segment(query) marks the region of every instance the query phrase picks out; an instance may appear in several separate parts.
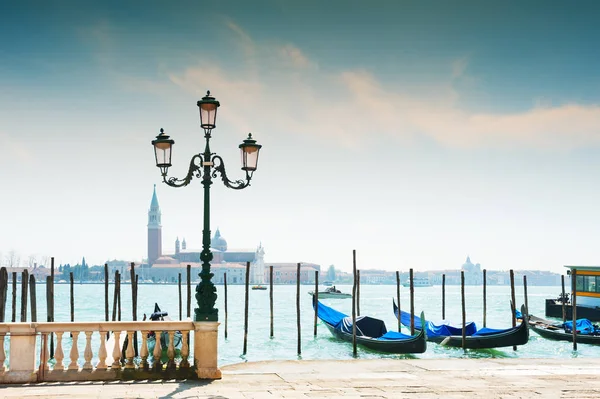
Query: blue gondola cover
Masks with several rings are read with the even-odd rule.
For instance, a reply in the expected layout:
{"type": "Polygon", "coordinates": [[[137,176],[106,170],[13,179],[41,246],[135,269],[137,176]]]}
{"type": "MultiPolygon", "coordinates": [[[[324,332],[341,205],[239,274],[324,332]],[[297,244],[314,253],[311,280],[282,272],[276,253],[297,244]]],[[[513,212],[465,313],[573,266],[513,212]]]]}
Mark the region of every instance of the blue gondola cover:
{"type": "MultiPolygon", "coordinates": [[[[388,332],[386,328],[385,323],[381,320],[366,316],[361,316],[356,318],[357,336],[368,337],[383,340],[393,340],[408,339],[412,336],[394,332],[388,332]]],[[[352,318],[347,315],[325,305],[318,301],[318,317],[323,321],[333,326],[340,331],[352,334],[352,318]]]]}
{"type": "MultiPolygon", "coordinates": [[[[590,320],[586,319],[577,319],[576,322],[577,333],[583,335],[592,335],[600,333],[590,320]]],[[[563,326],[566,332],[572,332],[573,326],[573,321],[565,322],[563,326]]]]}

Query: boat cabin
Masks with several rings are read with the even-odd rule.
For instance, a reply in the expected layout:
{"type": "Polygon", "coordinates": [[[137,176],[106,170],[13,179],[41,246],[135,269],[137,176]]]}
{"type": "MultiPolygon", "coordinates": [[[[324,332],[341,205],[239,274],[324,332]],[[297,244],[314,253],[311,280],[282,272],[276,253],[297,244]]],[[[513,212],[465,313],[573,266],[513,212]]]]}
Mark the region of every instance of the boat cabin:
{"type": "Polygon", "coordinates": [[[572,276],[572,271],[576,269],[576,287],[575,289],[577,297],[577,306],[594,307],[600,307],[600,266],[576,266],[564,265],[568,269],[567,274],[572,276]]]}

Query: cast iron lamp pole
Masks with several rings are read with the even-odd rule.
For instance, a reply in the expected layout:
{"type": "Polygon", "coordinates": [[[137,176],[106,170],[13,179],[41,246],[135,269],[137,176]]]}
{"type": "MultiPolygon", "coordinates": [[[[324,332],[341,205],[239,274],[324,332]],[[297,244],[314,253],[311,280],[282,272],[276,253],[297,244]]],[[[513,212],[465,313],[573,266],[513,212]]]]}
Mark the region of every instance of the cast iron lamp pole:
{"type": "Polygon", "coordinates": [[[211,152],[209,145],[212,130],[216,127],[216,115],[219,102],[208,93],[197,103],[200,113],[200,120],[206,142],[204,152],[194,155],[190,162],[189,170],[186,177],[182,179],[167,177],[168,169],[171,165],[172,148],[174,141],[160,129],[160,134],[152,141],[155,151],[156,166],[160,168],[163,182],[172,187],[183,187],[188,185],[194,177],[201,178],[204,189],[204,205],[201,260],[203,265],[200,275],[201,280],[196,288],[196,299],[199,307],[195,309],[194,321],[218,321],[218,309],[214,308],[217,297],[216,288],[211,280],[213,276],[210,263],[213,257],[210,247],[211,236],[210,227],[210,187],[213,179],[219,174],[225,186],[237,190],[247,188],[257,167],[259,151],[262,146],[256,143],[250,133],[240,146],[242,161],[242,168],[245,172],[245,179],[231,181],[227,177],[223,160],[219,155],[211,152]]]}

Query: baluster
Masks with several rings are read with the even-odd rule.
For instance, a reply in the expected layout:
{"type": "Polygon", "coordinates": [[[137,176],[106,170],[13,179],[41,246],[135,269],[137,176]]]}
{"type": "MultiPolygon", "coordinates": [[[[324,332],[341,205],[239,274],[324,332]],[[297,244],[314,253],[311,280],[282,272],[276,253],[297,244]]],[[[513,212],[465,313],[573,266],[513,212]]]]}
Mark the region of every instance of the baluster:
{"type": "Polygon", "coordinates": [[[182,360],[180,364],[180,369],[182,368],[186,368],[190,367],[188,359],[189,355],[189,349],[188,338],[189,334],[187,333],[182,332],[182,343],[181,352],[182,360]]]}
{"type": "Polygon", "coordinates": [[[161,332],[159,331],[155,331],[155,345],[154,349],[153,354],[154,359],[153,366],[154,371],[158,372],[162,371],[161,354],[162,356],[161,337],[161,332]]]}
{"type": "MultiPolygon", "coordinates": [[[[64,371],[65,367],[63,362],[64,356],[62,345],[62,339],[64,332],[58,331],[60,332],[56,332],[56,340],[57,342],[54,357],[56,362],[54,368],[54,370],[59,370],[64,371]]],[[[48,346],[50,341],[50,339],[49,338],[48,341],[48,346]]],[[[51,332],[49,337],[50,338],[51,338],[51,332]]]]}
{"type": "Polygon", "coordinates": [[[72,337],[72,344],[70,354],[70,359],[71,361],[68,367],[68,370],[78,370],[79,368],[78,362],[79,354],[78,350],[77,343],[79,332],[77,331],[73,331],[72,333],[71,331],[72,337]]]}
{"type": "Polygon", "coordinates": [[[5,334],[0,334],[0,372],[4,372],[5,370],[5,362],[6,356],[4,348],[5,336],[5,334]]]}
{"type": "Polygon", "coordinates": [[[114,331],[113,333],[115,342],[113,350],[113,364],[111,365],[111,369],[120,369],[121,367],[120,360],[121,356],[120,339],[121,332],[119,331],[114,331]]]}
{"type": "Polygon", "coordinates": [[[169,337],[169,341],[168,345],[167,354],[168,358],[167,369],[172,370],[176,369],[175,359],[174,361],[175,356],[175,352],[174,341],[175,331],[169,331],[168,333],[169,337]]]}
{"type": "Polygon", "coordinates": [[[134,332],[132,331],[128,331],[127,333],[128,339],[128,343],[126,351],[126,363],[125,368],[127,369],[131,369],[135,368],[134,362],[133,360],[135,352],[134,351],[134,347],[133,340],[134,332]]]}
{"type": "Polygon", "coordinates": [[[96,367],[96,369],[100,369],[105,370],[107,369],[106,361],[107,355],[106,344],[107,336],[108,332],[99,332],[100,334],[100,345],[98,357],[99,357],[99,361],[96,367]]]}
{"type": "Polygon", "coordinates": [[[147,343],[147,339],[148,331],[141,331],[142,339],[141,349],[140,351],[141,361],[141,365],[140,365],[144,370],[148,370],[148,364],[147,360],[149,355],[147,343]]]}
{"type": "Polygon", "coordinates": [[[92,365],[91,361],[93,357],[93,354],[91,346],[91,340],[93,332],[94,331],[87,331],[85,332],[86,338],[86,344],[84,352],[84,358],[85,362],[82,368],[85,370],[89,370],[93,369],[93,365],[92,365]]]}
{"type": "Polygon", "coordinates": [[[46,360],[43,366],[44,370],[48,371],[49,370],[49,366],[48,362],[50,358],[49,352],[49,348],[50,336],[53,333],[42,333],[41,336],[41,340],[40,344],[41,344],[40,350],[43,351],[44,349],[44,338],[46,341],[45,356],[45,360],[46,360]]]}

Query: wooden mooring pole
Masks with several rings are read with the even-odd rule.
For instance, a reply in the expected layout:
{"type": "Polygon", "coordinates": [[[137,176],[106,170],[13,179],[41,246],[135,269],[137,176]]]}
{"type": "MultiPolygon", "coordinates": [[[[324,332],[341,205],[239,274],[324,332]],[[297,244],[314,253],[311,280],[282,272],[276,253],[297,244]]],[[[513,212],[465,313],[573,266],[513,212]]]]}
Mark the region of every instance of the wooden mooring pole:
{"type": "MultiPolygon", "coordinates": [[[[191,265],[188,264],[187,267],[187,277],[186,275],[187,281],[187,317],[191,319],[191,265]]],[[[188,335],[188,342],[189,340],[189,333],[188,335]]]]}
{"type": "Polygon", "coordinates": [[[70,321],[74,323],[74,276],[73,272],[69,272],[70,286],[70,321]]]}
{"type": "Polygon", "coordinates": [[[523,277],[524,296],[525,314],[522,314],[523,320],[523,322],[529,322],[524,318],[529,314],[528,305],[528,301],[527,282],[527,278],[525,274],[523,277]]]}
{"type": "Polygon", "coordinates": [[[445,320],[445,283],[446,277],[444,273],[442,276],[442,320],[445,320]]]}
{"type": "Polygon", "coordinates": [[[105,263],[104,268],[104,292],[105,300],[104,304],[105,310],[105,321],[109,321],[109,277],[108,264],[105,263]]]}
{"type": "Polygon", "coordinates": [[[357,355],[356,327],[356,293],[357,289],[356,284],[357,271],[356,264],[356,250],[353,250],[353,277],[352,300],[352,336],[353,356],[356,357],[357,355]]]}
{"type": "Polygon", "coordinates": [[[27,322],[27,314],[28,296],[28,292],[29,274],[27,270],[23,270],[21,277],[21,315],[20,322],[27,322]]]}
{"type": "MultiPolygon", "coordinates": [[[[137,276],[135,272],[135,263],[131,261],[130,268],[130,279],[131,283],[132,303],[132,320],[137,322],[137,276]]],[[[137,331],[134,331],[133,340],[134,356],[137,358],[138,354],[137,331]]],[[[181,313],[181,305],[180,307],[180,315],[181,313]]]]}
{"type": "Polygon", "coordinates": [[[565,287],[565,276],[561,274],[562,297],[562,315],[563,325],[566,321],[566,306],[565,287]]]}
{"type": "Polygon", "coordinates": [[[17,295],[17,272],[12,272],[12,318],[11,320],[13,323],[16,322],[16,315],[17,295]]]}
{"type": "Polygon", "coordinates": [[[572,296],[571,294],[572,301],[571,299],[572,305],[572,324],[573,346],[573,350],[576,351],[577,349],[577,329],[576,325],[577,315],[577,291],[576,293],[577,287],[577,269],[572,269],[571,274],[572,296]]]}
{"type": "Polygon", "coordinates": [[[0,270],[0,323],[5,323],[6,307],[8,288],[8,273],[6,267],[1,267],[0,270]]]}
{"type": "Polygon", "coordinates": [[[483,269],[483,325],[484,329],[486,327],[487,311],[487,289],[486,291],[487,283],[487,276],[486,269],[483,269]]]}
{"type": "Polygon", "coordinates": [[[356,313],[359,318],[360,316],[360,270],[357,270],[356,273],[356,313]]]}
{"type": "Polygon", "coordinates": [[[228,336],[228,294],[227,277],[227,273],[224,273],[224,310],[225,314],[224,325],[224,336],[226,340],[228,336]]]}
{"type": "Polygon", "coordinates": [[[301,263],[297,263],[297,270],[296,275],[297,279],[296,286],[296,302],[297,324],[297,332],[298,336],[297,351],[298,355],[301,355],[301,329],[300,306],[300,292],[301,270],[301,263]]]}
{"type": "Polygon", "coordinates": [[[401,305],[400,300],[401,302],[400,295],[400,272],[396,270],[396,297],[398,309],[397,322],[398,332],[401,332],[401,305]]]}
{"type": "Polygon", "coordinates": [[[273,293],[273,268],[272,264],[269,268],[269,272],[270,276],[269,280],[270,282],[270,291],[269,295],[270,305],[270,338],[274,338],[274,314],[273,293]]]}
{"type": "MultiPolygon", "coordinates": [[[[511,318],[512,322],[512,328],[516,327],[516,311],[515,313],[516,307],[515,289],[514,280],[514,272],[511,268],[510,271],[510,280],[511,292],[511,296],[512,310],[511,308],[512,316],[511,318]]],[[[513,346],[513,351],[517,351],[517,346],[513,346]]]]}
{"type": "Polygon", "coordinates": [[[415,335],[415,326],[414,305],[414,291],[413,270],[412,267],[409,271],[410,287],[410,303],[411,325],[411,335],[415,335]]]}
{"type": "MultiPolygon", "coordinates": [[[[47,321],[54,322],[55,318],[54,309],[55,311],[54,302],[54,293],[55,271],[55,261],[54,257],[51,257],[50,285],[49,294],[48,301],[49,299],[49,320],[47,321]]],[[[54,334],[50,334],[50,359],[54,359],[54,334]]]]}
{"type": "Polygon", "coordinates": [[[248,318],[249,296],[249,282],[250,266],[250,262],[246,262],[245,288],[245,294],[244,317],[244,330],[243,351],[243,355],[246,355],[247,351],[248,327],[248,318]]]}
{"type": "Polygon", "coordinates": [[[464,270],[461,270],[461,293],[462,327],[462,347],[464,352],[466,352],[466,317],[465,294],[465,283],[464,270]]]}
{"type": "Polygon", "coordinates": [[[113,304],[112,315],[112,321],[116,321],[117,319],[117,312],[118,292],[118,280],[119,272],[115,269],[114,286],[113,304]]]}
{"type": "Polygon", "coordinates": [[[121,273],[119,273],[117,277],[118,277],[117,282],[117,288],[118,286],[117,293],[117,308],[118,314],[117,318],[119,322],[120,321],[122,320],[121,315],[122,315],[121,308],[121,273]]]}
{"type": "Polygon", "coordinates": [[[179,320],[182,320],[182,278],[181,273],[178,273],[178,295],[179,303],[178,301],[179,307],[179,320]]]}
{"type": "Polygon", "coordinates": [[[37,322],[37,313],[36,292],[36,284],[35,277],[32,273],[29,277],[29,289],[30,293],[31,311],[31,321],[33,322],[37,322]]]}
{"type": "Polygon", "coordinates": [[[314,316],[314,337],[318,336],[317,335],[318,310],[318,296],[319,274],[318,270],[315,270],[315,288],[313,296],[314,316]]]}

